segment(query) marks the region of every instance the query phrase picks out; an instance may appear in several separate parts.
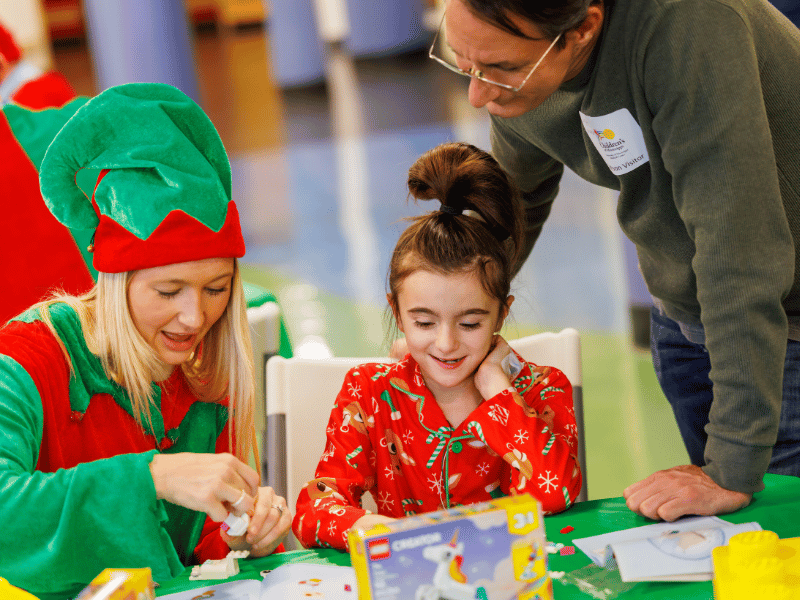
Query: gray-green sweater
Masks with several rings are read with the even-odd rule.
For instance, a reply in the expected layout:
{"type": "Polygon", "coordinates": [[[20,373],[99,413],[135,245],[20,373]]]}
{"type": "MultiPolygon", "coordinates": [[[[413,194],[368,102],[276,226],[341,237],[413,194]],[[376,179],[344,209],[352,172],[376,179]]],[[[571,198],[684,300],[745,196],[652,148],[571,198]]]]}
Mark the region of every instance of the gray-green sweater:
{"type": "Polygon", "coordinates": [[[722,487],[743,492],[760,491],[777,434],[782,396],[783,369],[789,321],[800,322],[800,267],[794,244],[800,237],[800,32],[765,0],[617,0],[607,8],[602,36],[583,72],[535,109],[518,118],[492,118],[493,153],[521,187],[528,203],[529,237],[535,240],[555,198],[564,165],[595,184],[620,191],[617,213],[621,227],[637,247],[641,269],[651,294],[662,300],[669,316],[682,322],[704,325],[714,388],[704,469],[722,487]]]}

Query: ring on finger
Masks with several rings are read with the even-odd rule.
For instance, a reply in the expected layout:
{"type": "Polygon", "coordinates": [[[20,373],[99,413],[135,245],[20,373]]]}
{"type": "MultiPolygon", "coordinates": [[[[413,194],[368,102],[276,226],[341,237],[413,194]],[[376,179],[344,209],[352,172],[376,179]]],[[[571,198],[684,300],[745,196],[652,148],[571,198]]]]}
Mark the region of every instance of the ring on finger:
{"type": "Polygon", "coordinates": [[[241,490],[241,494],[237,500],[231,504],[232,507],[237,508],[239,504],[243,501],[247,493],[243,490],[241,490]]]}
{"type": "Polygon", "coordinates": [[[278,510],[281,515],[282,516],[284,512],[284,508],[276,504],[272,504],[272,508],[274,508],[278,510]]]}

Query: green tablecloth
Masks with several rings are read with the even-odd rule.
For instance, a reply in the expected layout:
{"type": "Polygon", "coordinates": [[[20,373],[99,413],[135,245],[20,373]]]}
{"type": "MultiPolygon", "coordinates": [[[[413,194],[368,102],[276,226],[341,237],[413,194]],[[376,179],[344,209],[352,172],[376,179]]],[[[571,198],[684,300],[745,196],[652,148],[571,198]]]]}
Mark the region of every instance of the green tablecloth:
{"type": "MultiPolygon", "coordinates": [[[[575,504],[569,511],[545,518],[548,541],[572,545],[571,540],[654,523],[629,511],[622,498],[611,498],[575,504]],[[563,534],[559,531],[569,526],[573,528],[571,532],[563,534]]],[[[766,530],[774,531],[782,538],[800,537],[800,478],[767,474],[765,480],[766,489],[756,495],[750,506],[736,513],[722,516],[725,520],[735,523],[756,521],[766,530]]],[[[342,565],[350,565],[349,555],[335,550],[305,550],[284,553],[258,559],[239,561],[241,573],[232,579],[260,578],[259,574],[262,569],[272,569],[290,562],[311,562],[342,565]]],[[[640,582],[619,597],[627,599],[643,598],[652,599],[693,599],[712,600],[712,582],[673,583],[658,583],[640,582]]],[[[550,555],[550,571],[572,572],[590,564],[590,560],[578,549],[573,556],[550,555]]],[[[189,582],[190,568],[179,577],[163,584],[158,589],[158,596],[208,585],[205,581],[189,582]]],[[[592,597],[572,585],[564,585],[554,580],[554,592],[556,600],[587,599],[592,597]]]]}

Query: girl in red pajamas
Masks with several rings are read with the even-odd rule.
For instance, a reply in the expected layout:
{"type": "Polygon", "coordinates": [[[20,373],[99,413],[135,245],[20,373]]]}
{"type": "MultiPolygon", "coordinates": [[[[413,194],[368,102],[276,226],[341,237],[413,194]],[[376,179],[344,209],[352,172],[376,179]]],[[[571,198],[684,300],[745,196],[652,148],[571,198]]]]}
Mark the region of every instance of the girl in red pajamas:
{"type": "Polygon", "coordinates": [[[415,199],[440,199],[442,208],[414,219],[397,243],[390,266],[388,301],[399,330],[404,333],[408,354],[398,363],[362,365],[349,371],[330,416],[326,447],[313,479],[300,493],[292,528],[303,545],[346,548],[348,528],[365,527],[411,515],[528,491],[541,501],[547,514],[566,510],[580,491],[581,480],[570,381],[557,369],[524,362],[498,334],[514,298],[509,294],[514,262],[523,240],[523,218],[515,189],[491,156],[473,146],[455,143],[442,145],[422,156],[410,169],[408,186],[415,199]],[[376,499],[378,515],[361,508],[361,496],[368,490],[376,499]]]}

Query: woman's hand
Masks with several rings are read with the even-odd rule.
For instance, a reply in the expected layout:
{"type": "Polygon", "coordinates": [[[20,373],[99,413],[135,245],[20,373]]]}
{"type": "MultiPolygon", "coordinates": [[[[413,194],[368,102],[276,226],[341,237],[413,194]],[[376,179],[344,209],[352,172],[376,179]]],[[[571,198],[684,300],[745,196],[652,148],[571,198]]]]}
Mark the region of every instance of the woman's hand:
{"type": "Polygon", "coordinates": [[[273,552],[276,547],[282,543],[288,533],[291,526],[292,516],[283,497],[277,496],[271,487],[260,487],[255,498],[248,498],[254,508],[250,511],[240,511],[245,502],[240,503],[235,513],[248,512],[251,521],[245,534],[237,537],[232,537],[222,530],[221,536],[232,550],[249,550],[251,556],[256,557],[266,556],[273,552]]]}
{"type": "Polygon", "coordinates": [[[260,478],[256,471],[230,454],[176,453],[178,454],[155,454],[150,464],[150,469],[158,498],[188,508],[206,513],[213,521],[222,522],[231,510],[232,504],[241,498],[241,502],[236,503],[240,512],[248,512],[254,508],[253,498],[257,495],[260,478]],[[242,491],[246,493],[242,499],[242,491]]]}
{"type": "Polygon", "coordinates": [[[493,341],[493,348],[481,363],[476,372],[474,378],[475,385],[484,400],[488,400],[504,390],[511,387],[510,377],[503,371],[501,364],[504,358],[511,353],[511,349],[508,343],[500,335],[496,335],[493,341]]]}

